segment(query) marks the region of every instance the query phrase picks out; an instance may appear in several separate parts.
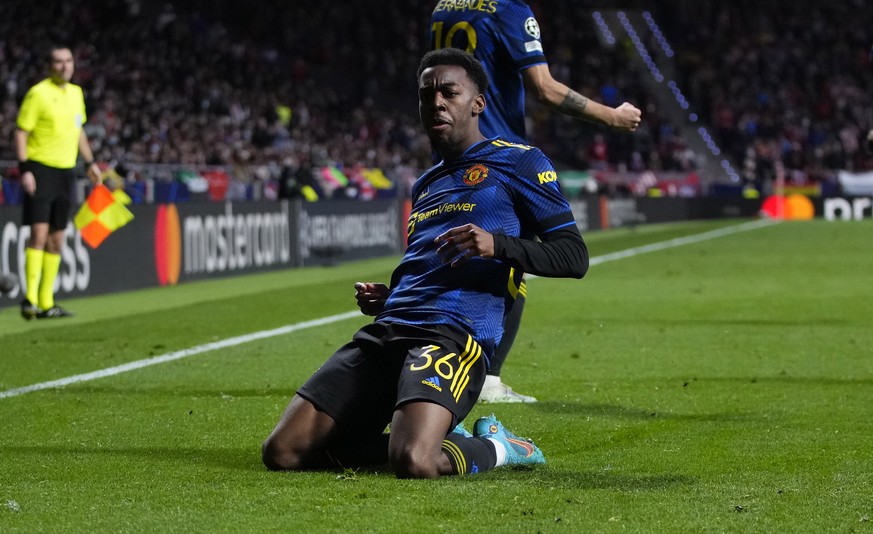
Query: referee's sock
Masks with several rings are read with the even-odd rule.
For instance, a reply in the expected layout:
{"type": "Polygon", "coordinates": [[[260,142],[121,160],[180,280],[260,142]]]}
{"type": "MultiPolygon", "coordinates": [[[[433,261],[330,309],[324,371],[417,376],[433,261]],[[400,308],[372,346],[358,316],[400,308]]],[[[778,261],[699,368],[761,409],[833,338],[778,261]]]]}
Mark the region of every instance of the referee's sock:
{"type": "Polygon", "coordinates": [[[57,254],[45,252],[43,256],[42,269],[42,276],[39,285],[38,300],[39,298],[39,308],[43,310],[50,310],[54,305],[54,291],[55,281],[59,271],[61,260],[61,256],[57,254]]]}
{"type": "Polygon", "coordinates": [[[38,305],[39,288],[43,270],[43,261],[44,251],[31,248],[25,248],[25,270],[26,292],[25,297],[32,305],[38,305]]]}
{"type": "Polygon", "coordinates": [[[495,445],[485,438],[475,437],[467,437],[453,432],[446,436],[442,444],[442,451],[448,457],[453,469],[453,474],[472,474],[486,471],[495,468],[497,461],[495,445]]]}

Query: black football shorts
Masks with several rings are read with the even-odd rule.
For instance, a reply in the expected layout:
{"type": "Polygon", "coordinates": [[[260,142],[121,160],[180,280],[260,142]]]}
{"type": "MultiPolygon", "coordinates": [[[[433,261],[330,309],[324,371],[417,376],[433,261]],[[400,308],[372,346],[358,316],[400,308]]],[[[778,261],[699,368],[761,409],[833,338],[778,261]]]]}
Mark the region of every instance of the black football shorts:
{"type": "Polygon", "coordinates": [[[335,352],[297,392],[335,420],[342,433],[361,437],[378,435],[383,432],[397,407],[412,401],[426,401],[442,405],[454,415],[453,426],[470,412],[477,400],[486,376],[486,359],[481,347],[465,332],[447,325],[420,326],[395,323],[374,322],[363,327],[353,336],[353,340],[335,352]]]}
{"type": "Polygon", "coordinates": [[[35,162],[28,162],[28,167],[34,175],[36,182],[36,190],[33,196],[24,193],[22,204],[22,224],[28,226],[38,223],[48,223],[51,230],[62,230],[66,228],[69,220],[74,173],[73,169],[60,169],[48,166],[35,162]]]}

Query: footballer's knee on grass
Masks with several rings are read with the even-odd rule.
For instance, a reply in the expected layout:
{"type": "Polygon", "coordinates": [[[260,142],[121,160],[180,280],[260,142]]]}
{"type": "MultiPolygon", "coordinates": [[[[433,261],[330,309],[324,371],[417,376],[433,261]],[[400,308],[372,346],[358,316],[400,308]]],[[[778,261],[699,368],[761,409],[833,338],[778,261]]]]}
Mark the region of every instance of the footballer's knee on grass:
{"type": "Polygon", "coordinates": [[[298,470],[313,467],[311,459],[318,456],[323,449],[331,433],[335,431],[336,423],[330,416],[316,409],[311,402],[295,395],[276,427],[262,445],[262,461],[269,470],[298,470]]]}
{"type": "Polygon", "coordinates": [[[398,478],[433,478],[452,473],[451,465],[441,449],[442,440],[449,430],[452,420],[452,414],[441,406],[426,402],[413,402],[405,405],[395,412],[392,422],[389,443],[389,462],[398,478]]]}
{"type": "Polygon", "coordinates": [[[302,460],[301,456],[296,454],[289,448],[284,446],[271,436],[262,444],[262,460],[264,464],[269,470],[276,471],[296,470],[302,468],[302,460]]]}
{"type": "Polygon", "coordinates": [[[269,436],[262,445],[262,460],[265,466],[270,470],[277,471],[300,470],[307,468],[306,457],[310,454],[310,449],[307,445],[296,440],[284,439],[275,433],[269,436]]]}

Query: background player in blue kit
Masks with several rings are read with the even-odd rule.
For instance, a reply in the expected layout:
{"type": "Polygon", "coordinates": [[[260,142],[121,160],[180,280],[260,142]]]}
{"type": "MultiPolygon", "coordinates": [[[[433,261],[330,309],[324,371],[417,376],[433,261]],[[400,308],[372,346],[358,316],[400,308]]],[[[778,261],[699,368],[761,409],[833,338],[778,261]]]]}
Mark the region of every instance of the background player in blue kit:
{"type": "Polygon", "coordinates": [[[502,338],[503,320],[509,301],[505,287],[510,268],[545,276],[582,278],[588,269],[588,253],[568,204],[558,186],[552,164],[539,149],[481,135],[478,121],[486,105],[487,75],[472,55],[455,48],[426,53],[418,69],[419,119],[443,160],[423,174],[414,184],[412,212],[408,221],[408,247],[388,286],[372,283],[357,283],[357,297],[363,312],[376,315],[375,321],[363,327],[301,386],[263,447],[263,461],[270,470],[294,470],[379,463],[388,460],[398,477],[423,478],[481,472],[500,465],[545,463],[543,454],[532,442],[512,435],[492,416],[479,419],[474,426],[474,435],[453,428],[467,416],[479,396],[491,352],[502,338]],[[541,242],[524,238],[534,234],[541,242]],[[390,421],[390,434],[382,433],[390,421]]]}
{"type": "MultiPolygon", "coordinates": [[[[528,143],[525,128],[525,99],[527,90],[541,102],[566,115],[628,132],[634,132],[642,119],[640,110],[626,102],[615,108],[609,107],[590,100],[552,77],[543,49],[539,26],[528,4],[521,0],[483,0],[472,2],[439,0],[431,15],[430,40],[432,49],[451,47],[463,49],[472,54],[481,62],[490,80],[490,85],[485,95],[488,106],[480,119],[480,129],[485,136],[498,136],[511,142],[528,143]]],[[[526,285],[520,273],[513,273],[515,301],[506,317],[505,334],[495,353],[479,401],[484,402],[537,402],[535,397],[519,394],[503,383],[500,377],[503,363],[509,353],[519,327],[526,296],[526,285]]]]}

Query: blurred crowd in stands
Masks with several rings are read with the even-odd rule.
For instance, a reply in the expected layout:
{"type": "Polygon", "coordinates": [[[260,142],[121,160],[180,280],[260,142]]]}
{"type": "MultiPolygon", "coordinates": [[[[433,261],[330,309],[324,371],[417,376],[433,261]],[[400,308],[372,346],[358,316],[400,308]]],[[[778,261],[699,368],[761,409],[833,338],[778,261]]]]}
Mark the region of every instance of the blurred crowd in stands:
{"type": "MultiPolygon", "coordinates": [[[[242,2],[216,0],[168,3],[133,0],[97,0],[79,3],[57,0],[35,3],[17,0],[4,3],[0,23],[0,70],[3,109],[0,127],[0,160],[15,160],[11,143],[18,103],[29,86],[45,75],[44,51],[49,43],[66,43],[72,47],[78,64],[74,81],[84,86],[89,119],[86,125],[97,159],[127,170],[159,163],[169,173],[175,165],[226,167],[238,183],[283,178],[311,181],[311,169],[323,166],[383,168],[397,181],[410,181],[431,158],[427,140],[420,135],[414,100],[414,73],[427,22],[427,10],[395,18],[387,5],[374,12],[375,2],[330,3],[308,0],[289,2],[266,0],[253,7],[242,2]],[[401,102],[392,95],[407,95],[401,102]]],[[[281,191],[292,195],[299,187],[294,185],[281,191]]]]}
{"type": "Polygon", "coordinates": [[[868,0],[841,0],[834,2],[735,0],[728,2],[704,2],[683,0],[671,3],[670,16],[658,17],[673,45],[688,97],[712,126],[723,149],[742,170],[745,178],[760,183],[772,179],[776,162],[781,161],[788,175],[803,175],[810,180],[823,180],[834,170],[873,171],[873,156],[862,149],[862,141],[873,124],[873,7],[868,0]]]}
{"type": "MultiPolygon", "coordinates": [[[[429,146],[418,125],[414,74],[426,46],[431,2],[379,1],[262,0],[254,4],[229,0],[195,0],[171,3],[142,0],[93,0],[88,2],[5,0],[0,19],[0,161],[14,161],[13,135],[17,106],[27,89],[45,75],[44,53],[49,42],[70,45],[78,62],[74,81],[84,87],[89,115],[87,128],[96,156],[125,176],[140,178],[148,172],[171,180],[180,167],[223,168],[243,196],[249,183],[270,183],[273,196],[364,197],[388,193],[359,178],[378,168],[392,185],[389,194],[402,194],[431,158],[429,146]],[[324,182],[322,168],[339,170],[340,180],[324,182]]],[[[810,4],[783,0],[712,2],[672,0],[652,11],[675,48],[686,94],[748,180],[762,180],[780,157],[788,168],[813,173],[820,169],[871,169],[873,162],[859,151],[859,141],[873,124],[870,45],[873,40],[873,11],[861,0],[810,4]]],[[[596,1],[530,1],[541,26],[546,53],[554,76],[586,95],[611,106],[627,100],[643,109],[644,123],[636,135],[617,134],[593,125],[588,127],[530,103],[529,131],[532,143],[542,147],[560,168],[627,171],[694,170],[697,159],[683,138],[683,127],[665,116],[643,82],[645,69],[633,62],[632,46],[601,47],[591,15],[596,1]]]]}

